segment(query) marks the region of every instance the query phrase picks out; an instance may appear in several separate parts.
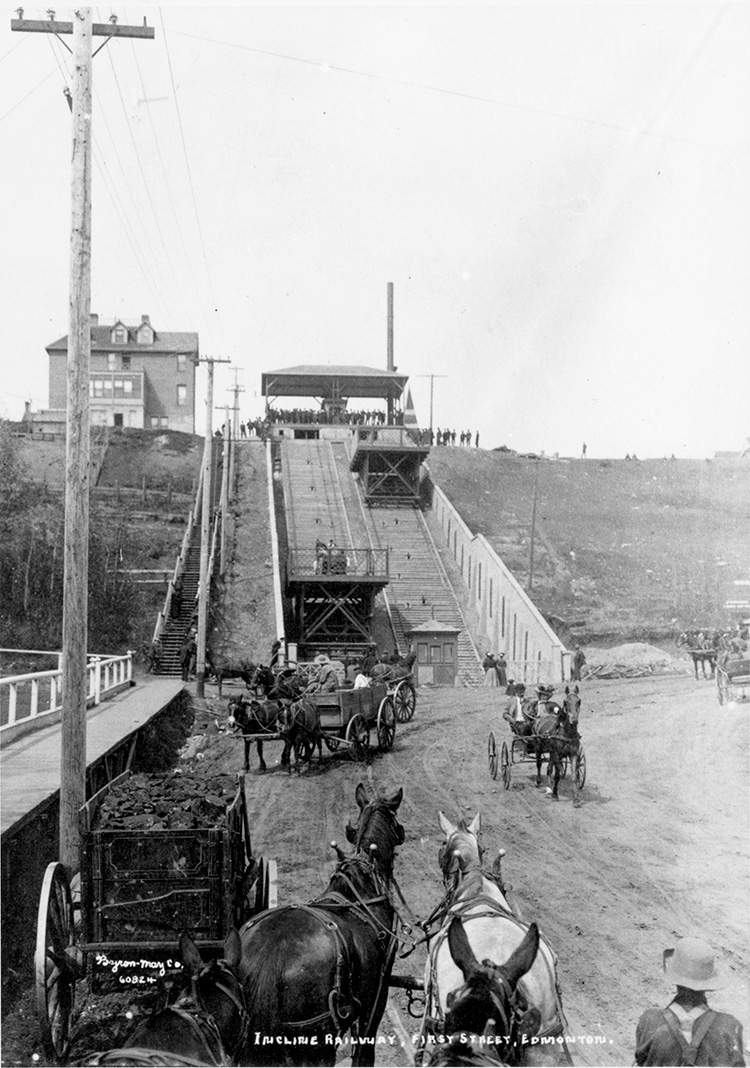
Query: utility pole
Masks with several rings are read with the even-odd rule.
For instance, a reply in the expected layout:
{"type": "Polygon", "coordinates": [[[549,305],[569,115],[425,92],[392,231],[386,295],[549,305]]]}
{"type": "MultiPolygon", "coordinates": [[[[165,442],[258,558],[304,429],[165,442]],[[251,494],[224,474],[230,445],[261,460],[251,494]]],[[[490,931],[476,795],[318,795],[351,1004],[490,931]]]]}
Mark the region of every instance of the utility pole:
{"type": "MultiPolygon", "coordinates": [[[[394,356],[394,287],[392,282],[387,282],[387,370],[391,372],[395,372],[394,356]]],[[[389,395],[387,399],[387,425],[393,425],[393,397],[389,395]]]]}
{"type": "Polygon", "coordinates": [[[212,457],[213,431],[212,427],[214,363],[227,363],[231,361],[202,356],[198,361],[207,363],[208,379],[207,386],[205,438],[203,464],[203,478],[201,516],[200,572],[199,583],[198,626],[196,668],[196,695],[204,698],[208,608],[210,593],[210,577],[208,573],[209,547],[211,524],[212,480],[212,457]]]}
{"type": "Polygon", "coordinates": [[[236,442],[239,438],[239,403],[238,398],[240,393],[245,391],[244,387],[239,385],[237,379],[238,372],[244,368],[232,367],[235,377],[234,385],[227,391],[234,394],[233,423],[233,437],[236,442]]]}
{"type": "Polygon", "coordinates": [[[92,89],[92,38],[99,35],[107,38],[101,48],[114,36],[154,39],[154,28],[118,25],[114,20],[107,24],[92,24],[91,8],[76,9],[72,22],[56,22],[53,13],[48,21],[24,20],[20,8],[18,19],[11,20],[11,31],[73,36],[74,71],[72,95],[72,167],[66,446],[64,569],[62,657],[63,706],[61,728],[60,859],[70,874],[80,867],[78,813],[85,801],[86,775],[87,632],[90,442],[89,392],[90,366],[92,89]]]}
{"type": "Polygon", "coordinates": [[[229,420],[229,407],[225,406],[225,413],[224,431],[223,440],[223,456],[220,512],[221,516],[220,553],[220,578],[224,577],[226,566],[227,523],[228,505],[228,491],[230,462],[230,457],[234,452],[234,443],[231,439],[231,430],[229,420]]]}
{"type": "Polygon", "coordinates": [[[529,560],[529,573],[527,589],[530,594],[533,588],[534,570],[535,529],[536,519],[538,487],[539,461],[535,460],[531,526],[529,560]]]}
{"type": "Polygon", "coordinates": [[[446,375],[428,374],[430,375],[419,375],[415,377],[421,377],[430,378],[430,406],[429,429],[431,432],[433,428],[433,400],[434,378],[446,378],[450,376],[446,375]]]}

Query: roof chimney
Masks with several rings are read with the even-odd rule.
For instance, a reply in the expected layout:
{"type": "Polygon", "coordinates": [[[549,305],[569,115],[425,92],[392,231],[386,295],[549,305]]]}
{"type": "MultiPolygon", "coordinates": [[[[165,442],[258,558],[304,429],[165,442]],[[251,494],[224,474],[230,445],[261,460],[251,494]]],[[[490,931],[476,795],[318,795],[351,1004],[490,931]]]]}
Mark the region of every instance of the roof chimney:
{"type": "Polygon", "coordinates": [[[92,312],[90,315],[90,326],[98,326],[99,322],[99,317],[97,313],[92,312]]]}
{"type": "Polygon", "coordinates": [[[150,316],[145,314],[141,316],[141,320],[142,324],[150,325],[150,316]]]}

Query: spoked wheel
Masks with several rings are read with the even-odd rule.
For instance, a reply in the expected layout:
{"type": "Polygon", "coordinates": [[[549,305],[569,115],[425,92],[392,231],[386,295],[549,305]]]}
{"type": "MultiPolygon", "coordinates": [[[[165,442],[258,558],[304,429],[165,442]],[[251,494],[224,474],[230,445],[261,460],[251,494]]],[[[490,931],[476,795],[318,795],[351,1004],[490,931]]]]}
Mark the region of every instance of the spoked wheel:
{"type": "Polygon", "coordinates": [[[584,749],[582,743],[579,747],[577,755],[574,759],[575,769],[575,781],[578,788],[582,789],[586,780],[586,758],[584,749]]]}
{"type": "Polygon", "coordinates": [[[501,771],[503,783],[506,790],[510,788],[511,780],[511,762],[508,747],[506,742],[503,742],[500,759],[501,771]]]}
{"type": "Polygon", "coordinates": [[[77,970],[73,951],[75,943],[73,903],[70,886],[64,866],[58,862],[53,862],[46,868],[39,904],[35,959],[36,998],[37,1014],[43,1044],[49,1059],[63,1064],[69,1047],[70,1021],[74,1005],[77,970]]]}
{"type": "Polygon", "coordinates": [[[394,743],[396,727],[396,711],[394,705],[394,699],[388,694],[381,703],[378,712],[376,729],[379,747],[381,751],[387,751],[391,749],[394,743]]]}
{"type": "Polygon", "coordinates": [[[493,780],[497,778],[498,764],[498,757],[496,741],[493,731],[489,733],[487,746],[489,770],[493,780]]]}
{"type": "Polygon", "coordinates": [[[369,746],[370,731],[366,722],[360,714],[355,714],[349,722],[346,729],[346,740],[349,744],[349,754],[353,760],[362,762],[366,759],[369,746]]]}
{"type": "Polygon", "coordinates": [[[278,901],[277,868],[277,862],[263,857],[260,862],[260,869],[256,885],[255,908],[256,913],[277,907],[278,901]]]}
{"type": "Polygon", "coordinates": [[[407,722],[413,717],[416,705],[416,691],[411,681],[404,680],[398,684],[394,693],[395,711],[396,719],[400,722],[407,722]]]}
{"type": "Polygon", "coordinates": [[[337,736],[324,733],[323,736],[324,741],[329,751],[333,752],[337,751],[340,745],[340,740],[337,736]]]}

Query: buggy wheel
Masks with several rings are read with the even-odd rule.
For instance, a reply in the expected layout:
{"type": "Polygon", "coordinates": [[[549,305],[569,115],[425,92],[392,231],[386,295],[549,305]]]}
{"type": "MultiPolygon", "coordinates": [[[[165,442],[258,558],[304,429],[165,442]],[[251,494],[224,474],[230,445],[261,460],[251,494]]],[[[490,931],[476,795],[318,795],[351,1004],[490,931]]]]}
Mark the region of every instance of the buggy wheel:
{"type": "Polygon", "coordinates": [[[35,958],[36,1008],[43,1046],[50,1060],[63,1064],[69,1047],[70,1022],[74,1004],[77,971],[73,956],[74,942],[74,914],[71,890],[65,868],[60,862],[53,862],[46,867],[39,904],[35,958]]]}
{"type": "Polygon", "coordinates": [[[268,860],[263,857],[260,861],[260,869],[256,885],[255,913],[259,913],[268,909],[276,908],[278,903],[277,864],[275,860],[268,860]]]}
{"type": "Polygon", "coordinates": [[[503,742],[500,759],[501,771],[503,783],[506,790],[510,788],[511,780],[511,763],[507,743],[503,742]]]}
{"type": "Polygon", "coordinates": [[[329,751],[333,752],[337,751],[340,745],[340,739],[336,736],[323,733],[323,739],[329,751]]]}
{"type": "Polygon", "coordinates": [[[575,773],[575,782],[579,789],[582,789],[586,780],[586,758],[584,749],[582,743],[579,747],[577,755],[574,759],[575,773]]]}
{"type": "Polygon", "coordinates": [[[349,754],[353,760],[362,762],[366,759],[369,743],[370,732],[367,724],[363,717],[359,714],[355,714],[347,725],[346,732],[346,740],[349,744],[349,754]]]}
{"type": "Polygon", "coordinates": [[[381,751],[387,751],[391,749],[394,743],[396,727],[396,712],[394,706],[394,700],[390,695],[386,695],[382,701],[378,710],[376,731],[377,731],[378,744],[381,751]]]}
{"type": "Polygon", "coordinates": [[[493,731],[489,733],[487,746],[489,769],[493,780],[497,778],[498,764],[498,758],[496,741],[493,731]]]}
{"type": "Polygon", "coordinates": [[[407,680],[402,680],[396,688],[394,693],[395,711],[396,719],[400,722],[407,722],[413,717],[416,705],[416,691],[411,681],[407,680]]]}

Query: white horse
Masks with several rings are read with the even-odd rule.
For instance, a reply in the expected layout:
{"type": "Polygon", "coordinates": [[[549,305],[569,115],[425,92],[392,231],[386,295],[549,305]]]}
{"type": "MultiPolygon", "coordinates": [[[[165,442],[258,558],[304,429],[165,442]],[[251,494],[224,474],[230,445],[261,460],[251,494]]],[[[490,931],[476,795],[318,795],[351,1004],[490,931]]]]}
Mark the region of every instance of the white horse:
{"type": "MultiPolygon", "coordinates": [[[[507,901],[497,867],[493,877],[483,872],[479,839],[481,820],[478,813],[468,826],[464,820],[454,826],[440,811],[439,818],[446,840],[439,857],[448,894],[439,910],[442,926],[430,941],[430,949],[425,972],[425,1015],[422,1028],[422,1040],[431,1041],[428,1032],[445,1032],[446,1020],[452,1012],[455,1017],[458,1000],[467,996],[476,965],[481,964],[491,985],[494,976],[498,984],[495,1002],[501,994],[510,999],[510,1020],[502,1021],[508,1042],[501,1054],[509,1057],[513,1063],[529,1065],[573,1065],[564,1037],[567,1027],[557,982],[555,954],[541,934],[538,939],[538,950],[529,956],[528,947],[536,942],[536,925],[523,922],[507,901]],[[460,920],[470,952],[455,954],[456,941],[455,919],[460,920]],[[533,963],[518,976],[518,960],[524,956],[533,963]]],[[[502,1024],[494,1011],[495,1024],[502,1024]]]]}

